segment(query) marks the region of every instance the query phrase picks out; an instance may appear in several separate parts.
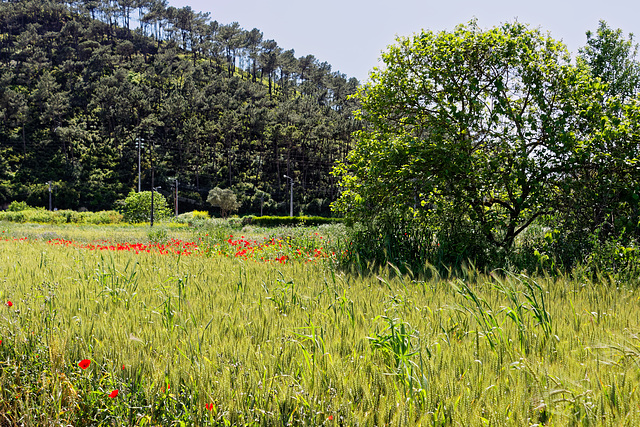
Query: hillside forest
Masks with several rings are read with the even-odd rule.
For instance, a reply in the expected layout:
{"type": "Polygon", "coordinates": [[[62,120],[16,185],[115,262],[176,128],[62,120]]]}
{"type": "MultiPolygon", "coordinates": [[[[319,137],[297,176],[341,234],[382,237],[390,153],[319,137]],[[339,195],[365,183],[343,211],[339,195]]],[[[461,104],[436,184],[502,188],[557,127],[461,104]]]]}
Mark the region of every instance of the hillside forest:
{"type": "Polygon", "coordinates": [[[296,57],[294,50],[283,49],[257,29],[245,30],[236,23],[224,24],[188,7],[168,7],[166,0],[133,1],[129,0],[25,0],[0,2],[0,208],[17,199],[33,206],[47,206],[50,190],[55,209],[99,210],[111,208],[132,190],[156,188],[173,203],[177,182],[180,211],[212,208],[206,204],[207,192],[216,187],[232,189],[242,204],[239,213],[288,214],[290,182],[283,175],[293,177],[295,213],[330,215],[329,205],[337,196],[338,180],[329,174],[336,160],[344,160],[350,148],[352,132],[359,126],[352,116],[357,102],[349,99],[360,83],[311,55],[296,57]]]}

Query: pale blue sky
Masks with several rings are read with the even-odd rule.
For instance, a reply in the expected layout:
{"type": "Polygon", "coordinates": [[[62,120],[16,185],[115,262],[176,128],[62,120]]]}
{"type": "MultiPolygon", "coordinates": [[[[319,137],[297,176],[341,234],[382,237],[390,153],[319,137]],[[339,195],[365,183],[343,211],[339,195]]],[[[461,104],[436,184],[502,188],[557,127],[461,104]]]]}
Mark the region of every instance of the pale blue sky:
{"type": "Polygon", "coordinates": [[[339,71],[365,82],[370,70],[377,65],[381,52],[394,42],[396,35],[408,36],[423,29],[438,31],[452,28],[475,17],[481,27],[488,28],[514,19],[549,32],[554,38],[563,40],[573,54],[586,42],[586,30],[596,30],[599,20],[604,19],[612,28],[621,28],[625,34],[633,33],[640,39],[640,1],[622,0],[594,1],[535,0],[524,2],[516,0],[441,0],[437,1],[401,0],[327,0],[323,1],[253,0],[169,0],[169,6],[182,7],[189,4],[195,11],[211,12],[211,19],[227,25],[235,20],[247,31],[255,27],[263,32],[265,39],[274,39],[282,49],[294,49],[297,57],[312,54],[321,61],[330,62],[333,71],[339,71]]]}

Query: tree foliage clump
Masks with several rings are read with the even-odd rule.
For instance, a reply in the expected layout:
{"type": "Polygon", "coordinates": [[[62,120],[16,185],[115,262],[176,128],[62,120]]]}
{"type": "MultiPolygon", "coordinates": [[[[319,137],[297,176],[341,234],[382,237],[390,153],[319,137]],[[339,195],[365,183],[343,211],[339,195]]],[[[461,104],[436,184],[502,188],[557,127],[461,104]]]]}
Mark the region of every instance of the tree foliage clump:
{"type": "Polygon", "coordinates": [[[605,92],[607,85],[592,76],[585,64],[574,65],[564,45],[538,30],[516,22],[484,30],[473,21],[450,32],[425,31],[410,38],[401,38],[383,56],[385,67],[372,73],[370,81],[357,93],[362,106],[358,116],[365,124],[357,134],[357,146],[335,172],[342,177],[343,192],[333,207],[352,221],[360,223],[363,248],[374,258],[405,262],[443,261],[458,261],[470,258],[485,265],[502,259],[514,250],[516,238],[532,224],[552,224],[554,219],[571,212],[571,201],[582,196],[587,177],[597,180],[599,195],[603,196],[612,177],[604,171],[615,166],[615,178],[628,180],[631,169],[625,165],[639,157],[631,144],[637,134],[634,118],[638,107],[608,99],[605,92]]]}
{"type": "Polygon", "coordinates": [[[151,202],[153,193],[153,216],[154,220],[161,220],[170,217],[171,213],[166,198],[157,192],[146,191],[140,192],[131,191],[128,196],[124,199],[121,209],[124,221],[131,223],[147,222],[151,220],[151,202]]]}
{"type": "Polygon", "coordinates": [[[210,191],[208,195],[207,202],[213,206],[220,208],[221,216],[224,218],[230,213],[237,211],[240,206],[240,204],[237,200],[235,193],[230,189],[223,189],[216,187],[210,191]]]}

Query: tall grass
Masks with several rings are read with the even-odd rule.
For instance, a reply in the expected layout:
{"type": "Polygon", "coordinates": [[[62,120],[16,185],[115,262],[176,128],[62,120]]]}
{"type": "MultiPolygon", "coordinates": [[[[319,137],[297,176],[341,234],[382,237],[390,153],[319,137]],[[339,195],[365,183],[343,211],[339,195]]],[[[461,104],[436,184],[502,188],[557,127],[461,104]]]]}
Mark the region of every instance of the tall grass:
{"type": "Polygon", "coordinates": [[[52,246],[41,240],[0,240],[0,301],[13,303],[0,306],[0,418],[6,424],[25,425],[253,425],[640,425],[638,380],[640,357],[638,291],[629,283],[611,283],[606,276],[596,280],[499,274],[485,275],[470,269],[460,278],[435,277],[421,282],[390,267],[377,269],[374,274],[342,273],[321,262],[266,263],[220,256],[184,256],[123,252],[98,252],[80,248],[52,246]],[[93,361],[85,371],[77,365],[82,358],[93,361]]]}

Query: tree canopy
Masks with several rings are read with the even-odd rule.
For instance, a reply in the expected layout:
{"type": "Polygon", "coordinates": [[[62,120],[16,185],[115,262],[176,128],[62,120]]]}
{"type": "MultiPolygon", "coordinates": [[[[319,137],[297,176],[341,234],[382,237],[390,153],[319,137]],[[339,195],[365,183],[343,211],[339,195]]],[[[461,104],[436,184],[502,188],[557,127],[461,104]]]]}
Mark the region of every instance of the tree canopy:
{"type": "Polygon", "coordinates": [[[220,208],[222,218],[224,218],[230,213],[237,211],[240,206],[240,204],[237,200],[236,196],[231,189],[223,189],[216,187],[210,191],[207,198],[207,202],[213,206],[220,208]]]}
{"type": "MultiPolygon", "coordinates": [[[[516,238],[533,223],[559,214],[581,190],[595,161],[607,167],[622,159],[605,156],[615,154],[604,141],[629,141],[622,135],[635,135],[628,119],[623,127],[621,119],[604,130],[601,124],[617,109],[622,117],[628,117],[634,107],[611,104],[606,98],[606,84],[594,77],[585,63],[574,65],[564,45],[541,31],[516,22],[484,30],[473,21],[449,31],[436,32],[424,31],[412,37],[402,38],[383,55],[385,66],[372,73],[370,82],[360,88],[357,95],[361,105],[358,115],[365,126],[357,132],[355,148],[335,172],[342,177],[343,192],[333,207],[352,220],[364,224],[373,236],[383,242],[396,241],[400,244],[412,237],[400,223],[419,224],[418,229],[429,235],[447,235],[447,241],[460,256],[477,256],[484,249],[510,251],[516,238]]],[[[599,183],[604,183],[603,169],[598,168],[599,183]]],[[[428,246],[434,237],[426,237],[421,243],[428,246]]],[[[624,153],[624,159],[634,159],[633,152],[624,153]]]]}

